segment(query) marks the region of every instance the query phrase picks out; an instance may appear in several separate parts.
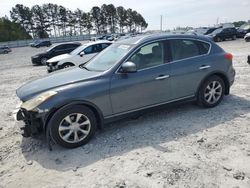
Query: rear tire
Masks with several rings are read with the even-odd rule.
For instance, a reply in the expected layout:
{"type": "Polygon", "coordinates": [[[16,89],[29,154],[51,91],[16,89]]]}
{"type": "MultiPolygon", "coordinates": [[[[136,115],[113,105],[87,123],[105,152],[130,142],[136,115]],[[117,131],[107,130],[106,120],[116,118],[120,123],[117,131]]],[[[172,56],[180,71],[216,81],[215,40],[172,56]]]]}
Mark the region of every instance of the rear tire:
{"type": "Polygon", "coordinates": [[[63,147],[70,148],[75,148],[83,145],[87,143],[94,135],[96,131],[97,127],[97,121],[95,116],[93,112],[88,108],[84,106],[78,105],[73,105],[65,107],[64,107],[60,109],[53,115],[48,124],[48,128],[50,132],[50,134],[52,138],[55,142],[63,147]]]}
{"type": "Polygon", "coordinates": [[[211,108],[217,106],[222,100],[224,96],[225,92],[225,84],[223,80],[218,76],[215,75],[210,77],[206,80],[204,82],[201,86],[198,92],[197,101],[200,106],[207,108],[211,108]]]}

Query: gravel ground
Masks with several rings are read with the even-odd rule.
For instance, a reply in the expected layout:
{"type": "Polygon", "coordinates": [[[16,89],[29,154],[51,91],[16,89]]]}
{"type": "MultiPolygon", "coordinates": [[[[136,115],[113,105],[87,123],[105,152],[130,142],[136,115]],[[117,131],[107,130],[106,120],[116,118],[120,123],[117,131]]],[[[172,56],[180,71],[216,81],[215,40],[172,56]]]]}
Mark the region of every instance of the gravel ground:
{"type": "Polygon", "coordinates": [[[54,146],[53,151],[49,151],[43,137],[39,138],[22,138],[12,116],[12,111],[18,103],[18,99],[15,94],[15,90],[26,82],[47,74],[44,66],[31,66],[30,56],[44,49],[35,49],[27,47],[13,49],[13,52],[7,55],[0,55],[0,145],[0,187],[83,187],[83,186],[96,188],[103,187],[193,187],[215,188],[220,187],[231,188],[242,187],[250,188],[250,86],[250,67],[246,62],[247,54],[250,54],[250,43],[246,43],[242,40],[237,40],[218,43],[227,51],[234,54],[234,64],[237,74],[235,83],[232,88],[231,95],[226,97],[218,107],[211,109],[202,109],[193,104],[180,105],[146,114],[136,120],[123,120],[107,126],[102,132],[98,132],[90,143],[77,149],[69,150],[54,146]]]}

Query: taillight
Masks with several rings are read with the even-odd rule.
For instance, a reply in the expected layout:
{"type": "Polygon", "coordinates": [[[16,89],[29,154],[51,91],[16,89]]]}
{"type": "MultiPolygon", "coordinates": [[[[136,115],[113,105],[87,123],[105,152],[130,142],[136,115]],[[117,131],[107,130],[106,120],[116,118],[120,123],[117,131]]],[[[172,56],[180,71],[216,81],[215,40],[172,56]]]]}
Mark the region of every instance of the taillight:
{"type": "Polygon", "coordinates": [[[233,55],[230,53],[226,53],[225,56],[226,59],[231,60],[233,59],[233,55]]]}

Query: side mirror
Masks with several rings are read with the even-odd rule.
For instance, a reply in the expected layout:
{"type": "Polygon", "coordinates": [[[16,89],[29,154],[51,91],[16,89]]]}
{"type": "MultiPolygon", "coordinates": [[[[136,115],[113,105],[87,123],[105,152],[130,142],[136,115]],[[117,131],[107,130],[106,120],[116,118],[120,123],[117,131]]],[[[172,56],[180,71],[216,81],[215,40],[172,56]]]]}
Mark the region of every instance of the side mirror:
{"type": "Polygon", "coordinates": [[[80,54],[80,57],[82,57],[86,54],[83,52],[84,51],[80,52],[79,56],[80,54]]]}
{"type": "Polygon", "coordinates": [[[124,73],[133,73],[137,72],[137,68],[135,63],[131,62],[128,61],[128,62],[123,63],[119,72],[124,73]]]}

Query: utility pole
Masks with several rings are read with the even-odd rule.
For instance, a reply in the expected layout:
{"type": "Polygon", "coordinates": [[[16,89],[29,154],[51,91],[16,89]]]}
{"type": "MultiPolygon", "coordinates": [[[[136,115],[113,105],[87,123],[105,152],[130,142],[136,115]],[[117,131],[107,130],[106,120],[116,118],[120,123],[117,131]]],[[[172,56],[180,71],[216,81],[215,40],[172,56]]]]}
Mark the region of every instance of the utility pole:
{"type": "Polygon", "coordinates": [[[161,14],[160,21],[160,29],[162,32],[162,16],[161,14]]]}

